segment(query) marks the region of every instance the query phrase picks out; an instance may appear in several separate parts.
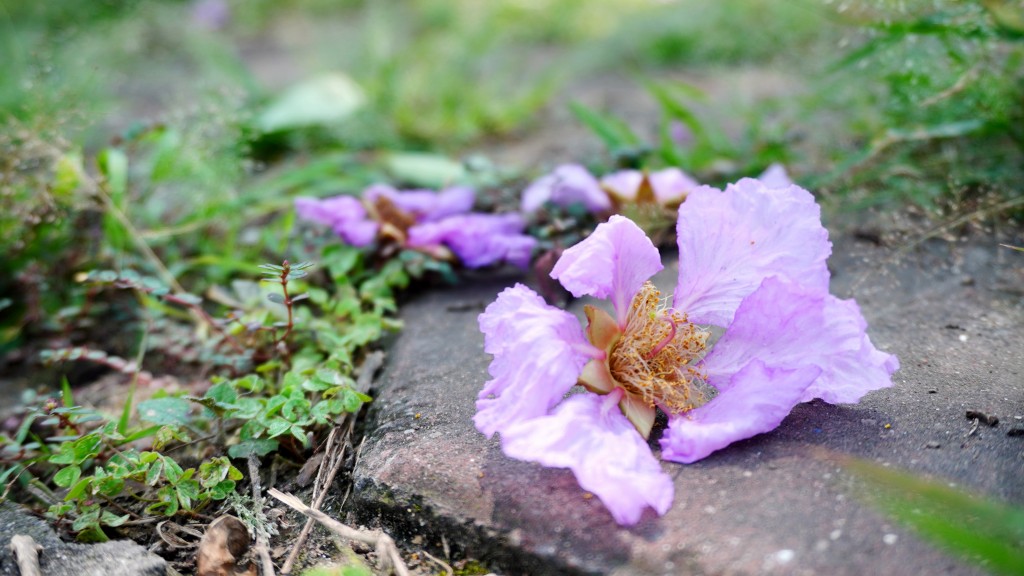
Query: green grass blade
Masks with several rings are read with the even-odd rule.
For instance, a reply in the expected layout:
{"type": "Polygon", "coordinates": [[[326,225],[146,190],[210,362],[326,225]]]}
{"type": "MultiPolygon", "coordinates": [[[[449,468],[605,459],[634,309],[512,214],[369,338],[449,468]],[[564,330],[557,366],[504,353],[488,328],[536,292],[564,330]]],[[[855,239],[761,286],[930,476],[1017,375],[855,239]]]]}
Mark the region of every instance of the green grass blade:
{"type": "Polygon", "coordinates": [[[865,497],[889,516],[910,527],[949,552],[982,564],[994,573],[1012,575],[1024,574],[1024,510],[964,492],[940,483],[857,459],[842,459],[845,468],[866,483],[865,497]]]}

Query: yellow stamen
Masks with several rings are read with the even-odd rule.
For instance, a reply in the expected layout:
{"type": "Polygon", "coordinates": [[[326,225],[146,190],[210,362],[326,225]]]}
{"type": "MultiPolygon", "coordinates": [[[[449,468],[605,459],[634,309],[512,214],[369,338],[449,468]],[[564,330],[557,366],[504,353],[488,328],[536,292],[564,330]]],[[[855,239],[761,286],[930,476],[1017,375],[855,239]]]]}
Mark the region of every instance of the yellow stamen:
{"type": "Polygon", "coordinates": [[[651,406],[659,405],[672,413],[681,413],[703,403],[702,389],[706,375],[695,364],[704,354],[710,332],[689,322],[686,316],[662,304],[659,291],[647,281],[633,299],[622,336],[611,352],[608,364],[612,376],[629,393],[641,398],[651,406]]]}

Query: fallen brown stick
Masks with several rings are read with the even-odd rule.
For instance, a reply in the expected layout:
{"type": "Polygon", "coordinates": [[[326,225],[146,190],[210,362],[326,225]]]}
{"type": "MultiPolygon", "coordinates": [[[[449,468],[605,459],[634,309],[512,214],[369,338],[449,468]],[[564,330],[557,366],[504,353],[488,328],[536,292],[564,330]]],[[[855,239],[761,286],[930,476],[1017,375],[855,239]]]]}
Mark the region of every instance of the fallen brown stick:
{"type": "Polygon", "coordinates": [[[31,536],[23,535],[16,535],[12,537],[9,545],[17,561],[21,576],[42,576],[41,570],[39,565],[38,556],[41,546],[38,545],[31,536]]]}
{"type": "Polygon", "coordinates": [[[267,493],[286,505],[321,523],[326,528],[344,538],[365,544],[373,546],[377,554],[379,566],[382,570],[391,570],[399,576],[409,576],[409,571],[401,557],[394,541],[386,534],[380,531],[371,531],[354,529],[328,516],[320,511],[312,509],[295,496],[281,492],[275,488],[269,488],[267,493]]]}

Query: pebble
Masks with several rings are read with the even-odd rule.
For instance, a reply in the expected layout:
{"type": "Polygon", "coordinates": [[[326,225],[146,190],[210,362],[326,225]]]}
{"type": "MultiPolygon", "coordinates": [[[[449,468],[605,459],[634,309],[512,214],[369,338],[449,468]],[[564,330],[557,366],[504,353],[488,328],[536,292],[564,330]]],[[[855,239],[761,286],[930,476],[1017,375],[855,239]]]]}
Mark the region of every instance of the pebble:
{"type": "Polygon", "coordinates": [[[936,441],[930,441],[926,443],[926,448],[933,449],[937,449],[941,447],[941,443],[936,441]]]}
{"type": "Polygon", "coordinates": [[[898,536],[892,533],[888,533],[883,536],[883,542],[887,545],[893,545],[898,541],[898,536]]]}

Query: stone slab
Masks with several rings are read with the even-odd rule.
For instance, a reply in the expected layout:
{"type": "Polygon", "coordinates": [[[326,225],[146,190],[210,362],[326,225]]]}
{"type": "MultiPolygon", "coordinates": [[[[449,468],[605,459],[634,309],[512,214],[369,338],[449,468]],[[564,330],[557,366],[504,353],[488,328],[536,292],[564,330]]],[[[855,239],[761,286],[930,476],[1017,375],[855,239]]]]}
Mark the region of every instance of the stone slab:
{"type": "MultiPolygon", "coordinates": [[[[964,242],[927,241],[894,259],[893,250],[847,236],[834,241],[833,294],[858,299],[877,347],[897,354],[903,363],[892,388],[870,394],[858,405],[834,406],[817,401],[798,406],[777,430],[733,445],[693,465],[663,464],[675,481],[676,499],[671,511],[659,518],[649,511],[637,527],[620,528],[596,498],[587,498],[570,472],[509,459],[501,453],[497,437],[488,441],[473,428],[474,398],[487,376],[490,357],[484,353],[476,315],[517,277],[473,277],[459,287],[428,292],[403,307],[404,330],[393,343],[370,412],[365,446],[355,469],[355,511],[361,521],[383,523],[397,538],[439,549],[442,541],[503,574],[947,574],[979,574],[978,568],[945,555],[856,499],[851,478],[833,463],[814,455],[818,447],[859,456],[966,487],[1019,505],[1024,503],[1024,438],[1005,434],[1024,417],[1024,298],[1024,258],[986,237],[964,242]],[[1001,418],[996,428],[981,426],[971,435],[966,410],[981,410],[1001,418]]],[[[657,283],[666,291],[674,284],[675,267],[670,264],[657,283]]]]}
{"type": "Polygon", "coordinates": [[[20,572],[15,558],[9,547],[12,537],[18,535],[30,536],[40,545],[39,564],[42,574],[49,576],[163,576],[168,572],[165,559],[147,552],[145,548],[134,542],[126,540],[112,541],[92,545],[63,542],[45,522],[29,514],[12,502],[0,502],[0,576],[18,576],[20,572]]]}

